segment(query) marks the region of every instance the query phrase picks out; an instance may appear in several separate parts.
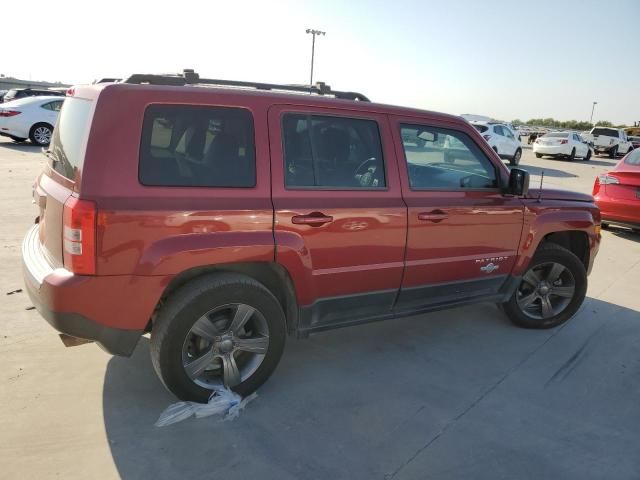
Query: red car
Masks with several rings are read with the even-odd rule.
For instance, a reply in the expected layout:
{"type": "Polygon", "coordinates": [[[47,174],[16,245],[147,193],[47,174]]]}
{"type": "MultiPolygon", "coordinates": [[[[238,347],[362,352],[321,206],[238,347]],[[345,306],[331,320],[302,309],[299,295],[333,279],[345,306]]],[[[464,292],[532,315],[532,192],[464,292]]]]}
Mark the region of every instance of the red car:
{"type": "Polygon", "coordinates": [[[35,184],[33,195],[40,216],[25,238],[22,251],[26,289],[36,308],[49,323],[66,335],[94,340],[110,353],[130,356],[142,334],[151,331],[150,351],[154,368],[167,388],[181,398],[206,402],[214,387],[224,384],[244,396],[258,388],[276,368],[288,336],[305,337],[310,333],[478,302],[499,302],[515,324],[529,328],[551,328],[572,318],[585,298],[587,279],[599,247],[600,214],[590,195],[548,189],[528,194],[528,172],[507,168],[478,132],[462,118],[440,113],[370,103],[363,94],[333,91],[323,84],[313,88],[200,79],[194,72],[177,76],[136,75],[120,83],[80,86],[70,90],[61,111],[44,169],[35,184]]]}
{"type": "Polygon", "coordinates": [[[603,227],[613,224],[631,228],[636,232],[640,231],[640,149],[635,149],[629,153],[610,171],[597,177],[594,184],[593,193],[596,203],[601,211],[603,227]]]}

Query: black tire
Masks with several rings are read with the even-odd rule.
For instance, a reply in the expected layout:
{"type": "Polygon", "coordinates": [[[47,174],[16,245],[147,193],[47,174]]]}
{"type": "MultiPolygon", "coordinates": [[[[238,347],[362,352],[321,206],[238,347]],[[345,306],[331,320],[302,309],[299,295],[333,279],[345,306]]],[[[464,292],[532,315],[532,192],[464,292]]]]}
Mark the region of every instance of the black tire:
{"type": "MultiPolygon", "coordinates": [[[[512,322],[520,327],[534,329],[545,329],[555,327],[567,321],[575,314],[582,304],[586,295],[587,287],[587,276],[585,266],[572,252],[554,243],[543,243],[539,248],[527,268],[527,272],[520,284],[509,301],[503,304],[504,310],[512,322]],[[530,283],[525,280],[531,270],[542,269],[551,264],[559,264],[565,268],[563,275],[571,276],[573,291],[572,296],[564,307],[554,315],[544,318],[536,318],[524,313],[517,300],[527,300],[522,297],[528,295],[535,296],[538,290],[529,287],[530,283]],[[530,293],[522,293],[529,290],[535,290],[530,293]]],[[[559,278],[560,285],[551,284],[551,288],[563,288],[564,280],[559,278]]],[[[564,297],[554,296],[557,300],[564,297]]],[[[547,299],[552,294],[546,293],[547,299]]],[[[540,302],[542,312],[542,299],[540,302]]],[[[559,300],[561,305],[564,300],[559,300]]]]}
{"type": "Polygon", "coordinates": [[[585,161],[589,161],[590,160],[592,156],[592,152],[590,148],[589,147],[588,152],[585,158],[584,159],[585,161]]]}
{"type": "Polygon", "coordinates": [[[30,128],[29,137],[30,141],[35,145],[40,146],[46,146],[50,143],[52,136],[53,132],[53,128],[50,124],[44,123],[37,123],[30,128]],[[48,137],[46,132],[48,131],[48,137]]]}
{"type": "Polygon", "coordinates": [[[568,160],[571,162],[575,160],[576,150],[577,149],[573,148],[570,155],[569,154],[568,160]]]}
{"type": "Polygon", "coordinates": [[[617,146],[615,147],[609,151],[609,158],[613,158],[612,159],[616,158],[618,152],[618,148],[617,146]]]}
{"type": "Polygon", "coordinates": [[[209,312],[217,307],[222,308],[231,304],[245,304],[254,307],[268,326],[268,346],[259,366],[249,377],[231,388],[243,397],[257,390],[270,377],[280,360],[286,340],[286,326],[285,317],[280,303],[264,285],[249,277],[237,274],[210,274],[198,278],[181,287],[171,295],[161,309],[153,325],[151,336],[151,357],[154,368],[165,387],[180,399],[206,403],[213,389],[198,384],[186,373],[183,363],[183,348],[194,324],[209,312]]]}
{"type": "Polygon", "coordinates": [[[514,154],[513,158],[511,159],[510,160],[510,165],[515,166],[519,165],[521,158],[522,153],[521,149],[518,148],[514,154]]]}
{"type": "Polygon", "coordinates": [[[610,226],[609,223],[603,223],[605,222],[601,223],[601,228],[607,230],[605,229],[609,229],[610,226]]]}
{"type": "Polygon", "coordinates": [[[543,155],[539,153],[535,153],[536,158],[542,158],[543,155]]]}

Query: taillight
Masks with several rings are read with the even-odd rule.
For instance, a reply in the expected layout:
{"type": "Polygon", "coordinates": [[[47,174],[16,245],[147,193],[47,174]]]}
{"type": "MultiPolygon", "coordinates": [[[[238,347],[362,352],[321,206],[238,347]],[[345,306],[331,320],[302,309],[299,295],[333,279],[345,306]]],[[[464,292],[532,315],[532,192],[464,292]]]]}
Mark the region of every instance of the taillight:
{"type": "Polygon", "coordinates": [[[619,184],[619,180],[615,177],[610,175],[604,174],[602,174],[598,176],[598,180],[601,184],[605,185],[610,184],[619,184]]]}
{"type": "Polygon", "coordinates": [[[96,207],[93,201],[81,200],[75,197],[70,197],[64,204],[63,219],[63,252],[64,264],[66,268],[76,274],[87,275],[95,275],[96,235],[96,207]]]}
{"type": "Polygon", "coordinates": [[[76,88],[72,87],[66,90],[66,96],[74,96],[75,94],[75,89],[76,88]]]}
{"type": "Polygon", "coordinates": [[[567,144],[568,142],[568,140],[564,139],[566,140],[562,140],[561,139],[560,144],[567,144]]]}
{"type": "Polygon", "coordinates": [[[23,112],[11,110],[0,110],[0,117],[10,117],[18,115],[22,113],[23,112]]]}
{"type": "Polygon", "coordinates": [[[489,141],[491,137],[491,135],[483,135],[483,138],[487,141],[489,141]]]}

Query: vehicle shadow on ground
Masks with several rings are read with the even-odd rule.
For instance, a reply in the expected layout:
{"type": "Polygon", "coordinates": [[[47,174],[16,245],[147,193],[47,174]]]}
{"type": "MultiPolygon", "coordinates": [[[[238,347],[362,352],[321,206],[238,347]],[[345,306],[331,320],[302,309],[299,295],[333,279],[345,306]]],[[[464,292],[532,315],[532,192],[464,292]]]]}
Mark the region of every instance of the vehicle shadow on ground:
{"type": "Polygon", "coordinates": [[[572,321],[554,330],[524,330],[512,326],[497,306],[486,304],[318,334],[306,340],[289,340],[280,366],[239,418],[225,423],[214,418],[190,419],[161,429],[153,426],[160,413],[175,400],[157,380],[149,358],[149,341],[143,337],[131,359],[114,357],[108,364],[104,382],[103,401],[105,427],[113,459],[122,479],[207,478],[339,479],[408,478],[495,478],[496,464],[505,478],[550,478],[632,478],[637,459],[633,451],[640,429],[635,391],[640,372],[640,323],[637,311],[589,298],[572,321]]]}
{"type": "Polygon", "coordinates": [[[638,243],[640,243],[640,233],[636,233],[629,229],[612,225],[607,227],[607,231],[612,234],[618,237],[638,243]]]}
{"type": "Polygon", "coordinates": [[[34,145],[28,142],[14,143],[15,142],[8,143],[10,142],[0,142],[0,148],[17,151],[36,152],[41,150],[41,146],[34,145]]]}

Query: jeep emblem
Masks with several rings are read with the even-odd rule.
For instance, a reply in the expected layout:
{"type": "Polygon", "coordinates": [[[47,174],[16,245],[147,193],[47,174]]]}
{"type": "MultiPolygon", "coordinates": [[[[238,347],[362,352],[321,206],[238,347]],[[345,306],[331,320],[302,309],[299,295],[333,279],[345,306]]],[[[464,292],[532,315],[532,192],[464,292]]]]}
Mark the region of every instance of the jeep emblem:
{"type": "Polygon", "coordinates": [[[490,263],[480,268],[480,270],[484,272],[489,274],[498,269],[499,269],[499,265],[495,265],[494,263],[490,263]]]}

